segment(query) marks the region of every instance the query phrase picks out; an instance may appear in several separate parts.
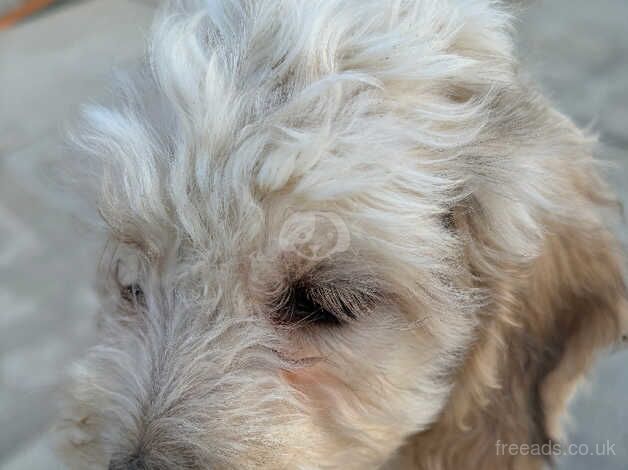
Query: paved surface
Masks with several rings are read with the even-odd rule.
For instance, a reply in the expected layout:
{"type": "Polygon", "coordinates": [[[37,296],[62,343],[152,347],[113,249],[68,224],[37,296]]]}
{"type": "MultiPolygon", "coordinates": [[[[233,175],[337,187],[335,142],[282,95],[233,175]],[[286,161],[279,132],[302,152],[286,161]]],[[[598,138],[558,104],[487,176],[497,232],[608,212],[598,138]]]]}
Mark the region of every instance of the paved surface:
{"type": "MultiPolygon", "coordinates": [[[[88,341],[95,302],[89,287],[99,243],[58,209],[63,200],[53,196],[47,178],[55,159],[66,151],[59,145],[64,123],[72,119],[81,103],[105,96],[108,77],[113,67],[127,65],[140,55],[151,15],[150,0],[94,0],[62,7],[0,35],[0,470],[31,470],[59,468],[44,436],[54,412],[58,377],[62,369],[82,350],[88,341]]],[[[601,133],[601,154],[617,165],[610,175],[624,201],[628,201],[627,174],[628,156],[628,3],[623,0],[549,0],[533,5],[520,21],[521,53],[528,66],[557,104],[582,125],[591,125],[601,133]]],[[[589,390],[578,398],[572,407],[575,417],[571,435],[572,442],[589,445],[594,453],[596,443],[612,442],[616,455],[564,457],[558,460],[560,470],[626,470],[628,466],[628,353],[618,353],[603,360],[594,372],[589,390]]]]}
{"type": "Polygon", "coordinates": [[[0,15],[4,13],[6,13],[10,11],[14,8],[19,5],[20,1],[21,0],[0,0],[0,15]]]}

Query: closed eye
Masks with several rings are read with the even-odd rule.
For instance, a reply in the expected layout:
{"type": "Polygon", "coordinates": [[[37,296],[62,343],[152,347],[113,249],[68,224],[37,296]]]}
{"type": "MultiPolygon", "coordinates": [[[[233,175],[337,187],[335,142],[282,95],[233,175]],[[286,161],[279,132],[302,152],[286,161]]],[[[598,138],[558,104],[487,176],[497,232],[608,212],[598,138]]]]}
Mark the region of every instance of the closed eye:
{"type": "MultiPolygon", "coordinates": [[[[320,302],[316,297],[316,293],[302,284],[290,288],[289,296],[284,314],[284,320],[291,324],[314,324],[330,326],[342,325],[343,321],[341,317],[324,306],[320,302]]],[[[351,319],[355,316],[350,315],[351,319]]]]}
{"type": "Polygon", "coordinates": [[[297,327],[311,325],[331,327],[341,326],[355,320],[372,308],[379,299],[378,293],[371,290],[355,289],[313,285],[301,279],[289,287],[280,300],[273,308],[275,321],[282,325],[297,327]]]}

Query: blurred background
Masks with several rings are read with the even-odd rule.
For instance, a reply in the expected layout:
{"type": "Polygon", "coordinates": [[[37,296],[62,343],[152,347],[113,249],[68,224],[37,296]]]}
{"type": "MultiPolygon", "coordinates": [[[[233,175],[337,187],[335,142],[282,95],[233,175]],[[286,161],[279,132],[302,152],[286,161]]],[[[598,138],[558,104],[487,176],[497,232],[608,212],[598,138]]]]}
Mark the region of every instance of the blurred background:
{"type": "MultiPolygon", "coordinates": [[[[90,344],[92,319],[96,304],[91,285],[102,242],[62,211],[64,200],[45,183],[51,162],[67,153],[62,143],[64,128],[75,118],[81,103],[101,100],[107,95],[109,79],[114,68],[130,66],[141,56],[154,8],[159,0],[0,0],[0,470],[63,469],[52,454],[46,434],[54,414],[62,370],[90,344]]],[[[628,0],[547,0],[532,2],[518,21],[520,55],[527,68],[555,103],[582,126],[589,126],[601,134],[598,155],[614,164],[609,175],[625,205],[628,201],[628,0]]],[[[605,355],[591,375],[590,383],[570,407],[574,416],[569,435],[572,443],[594,445],[613,442],[615,455],[562,457],[557,468],[567,470],[628,470],[628,351],[605,355]]],[[[618,227],[624,244],[628,238],[627,226],[618,227]]]]}

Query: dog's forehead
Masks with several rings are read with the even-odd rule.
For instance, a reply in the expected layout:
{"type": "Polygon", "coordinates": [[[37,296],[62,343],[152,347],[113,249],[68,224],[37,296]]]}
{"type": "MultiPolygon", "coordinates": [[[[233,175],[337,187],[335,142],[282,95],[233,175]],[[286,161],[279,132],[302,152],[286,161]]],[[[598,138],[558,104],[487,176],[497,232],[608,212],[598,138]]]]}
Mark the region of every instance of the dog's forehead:
{"type": "Polygon", "coordinates": [[[138,76],[123,80],[119,107],[91,109],[79,143],[95,157],[88,165],[101,164],[98,209],[115,235],[129,239],[149,237],[143,244],[158,244],[173,231],[196,244],[207,245],[209,237],[226,243],[233,233],[248,231],[280,206],[306,211],[334,211],[337,204],[367,211],[378,207],[414,206],[415,214],[439,212],[455,182],[467,177],[456,173],[453,159],[448,161],[446,173],[434,160],[446,159],[476,136],[484,122],[478,102],[461,100],[466,83],[496,82],[509,67],[492,66],[490,78],[474,56],[507,57],[511,49],[503,31],[481,23],[494,19],[458,9],[453,17],[454,4],[437,8],[381,8],[378,2],[365,2],[358,22],[350,3],[334,1],[306,15],[315,3],[259,1],[253,9],[234,2],[216,2],[193,16],[174,9],[158,20],[152,34],[149,64],[138,76]],[[458,39],[474,46],[456,50],[458,39]],[[418,53],[417,58],[409,60],[408,53],[418,53]],[[340,17],[347,28],[338,29],[340,17]],[[419,194],[420,204],[409,200],[419,194]]]}

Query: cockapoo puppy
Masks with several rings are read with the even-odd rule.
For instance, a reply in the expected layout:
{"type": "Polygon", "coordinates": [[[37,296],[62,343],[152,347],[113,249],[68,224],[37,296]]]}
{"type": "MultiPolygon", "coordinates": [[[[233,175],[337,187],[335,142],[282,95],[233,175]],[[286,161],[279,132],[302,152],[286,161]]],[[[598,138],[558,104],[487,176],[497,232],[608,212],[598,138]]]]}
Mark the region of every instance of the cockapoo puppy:
{"type": "Polygon", "coordinates": [[[500,452],[499,444],[546,445],[561,440],[560,416],[575,386],[601,349],[621,340],[626,330],[626,294],[619,247],[602,221],[601,209],[616,204],[592,161],[592,142],[521,77],[513,52],[509,5],[489,0],[183,0],[166,6],[154,24],[146,66],[122,80],[117,105],[90,108],[76,139],[85,157],[80,161],[109,237],[101,285],[100,343],[75,367],[59,435],[71,468],[120,470],[323,469],[525,470],[543,468],[549,457],[500,452]]]}

